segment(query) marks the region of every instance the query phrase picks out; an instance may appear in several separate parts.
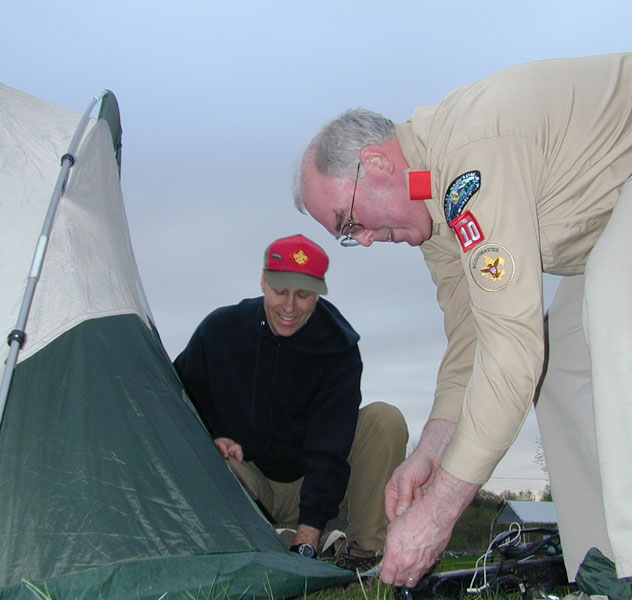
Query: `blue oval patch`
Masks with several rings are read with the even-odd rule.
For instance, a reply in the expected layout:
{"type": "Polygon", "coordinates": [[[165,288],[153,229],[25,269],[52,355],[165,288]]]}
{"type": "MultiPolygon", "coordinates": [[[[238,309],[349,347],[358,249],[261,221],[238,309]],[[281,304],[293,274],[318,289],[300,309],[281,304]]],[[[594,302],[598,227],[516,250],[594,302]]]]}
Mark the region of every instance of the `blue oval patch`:
{"type": "Polygon", "coordinates": [[[479,171],[475,170],[464,173],[455,179],[450,185],[444,199],[444,211],[446,219],[449,224],[461,214],[466,204],[479,189],[481,184],[481,176],[479,171]]]}

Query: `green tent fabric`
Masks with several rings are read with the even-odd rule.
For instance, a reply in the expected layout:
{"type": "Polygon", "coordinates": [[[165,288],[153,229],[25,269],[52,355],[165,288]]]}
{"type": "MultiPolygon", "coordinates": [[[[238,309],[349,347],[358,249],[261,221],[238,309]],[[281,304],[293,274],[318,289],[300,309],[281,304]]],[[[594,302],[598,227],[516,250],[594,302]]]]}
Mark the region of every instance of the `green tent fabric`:
{"type": "MultiPolygon", "coordinates": [[[[185,592],[202,597],[235,598],[288,598],[353,579],[354,574],[286,551],[274,530],[234,478],[185,395],[156,332],[133,257],[119,183],[120,123],[112,130],[105,119],[92,120],[79,149],[58,210],[26,329],[26,340],[14,371],[0,432],[0,599],[34,598],[30,584],[58,599],[185,598],[185,592]]],[[[0,323],[7,334],[13,329],[42,222],[60,165],[80,116],[0,84],[0,275],[3,282],[0,323]]],[[[118,122],[118,108],[110,92],[106,120],[118,122]]],[[[3,364],[8,350],[1,349],[0,360],[3,364]]]]}
{"type": "Polygon", "coordinates": [[[593,547],[586,554],[578,569],[576,576],[576,582],[580,590],[589,596],[595,596],[606,597],[610,600],[630,600],[632,596],[632,578],[618,578],[617,576],[615,564],[609,559],[597,548],[593,547]]]}

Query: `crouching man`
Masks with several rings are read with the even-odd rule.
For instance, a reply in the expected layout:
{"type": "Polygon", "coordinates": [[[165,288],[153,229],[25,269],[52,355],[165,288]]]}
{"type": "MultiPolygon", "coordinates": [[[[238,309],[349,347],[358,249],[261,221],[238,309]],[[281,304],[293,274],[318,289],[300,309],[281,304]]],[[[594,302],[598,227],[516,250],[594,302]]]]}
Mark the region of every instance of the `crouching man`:
{"type": "Polygon", "coordinates": [[[408,434],[405,421],[398,408],[379,401],[359,409],[362,364],[358,344],[359,336],[334,305],[320,297],[327,292],[325,276],[329,260],[322,248],[301,234],[276,240],[265,251],[261,284],[262,296],[215,310],[204,319],[174,364],[188,393],[225,459],[245,488],[277,524],[294,524],[297,530],[291,549],[315,557],[326,522],[337,516],[341,504],[347,504],[346,544],[338,553],[336,562],[340,567],[363,570],[376,564],[381,558],[387,528],[383,491],[394,469],[404,460],[408,434]]]}

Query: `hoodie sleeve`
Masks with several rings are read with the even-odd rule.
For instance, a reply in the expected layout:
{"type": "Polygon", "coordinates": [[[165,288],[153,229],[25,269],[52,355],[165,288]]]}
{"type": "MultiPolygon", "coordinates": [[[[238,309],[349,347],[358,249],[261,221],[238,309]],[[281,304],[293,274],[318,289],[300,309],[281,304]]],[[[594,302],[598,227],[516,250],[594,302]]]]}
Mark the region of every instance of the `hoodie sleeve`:
{"type": "Polygon", "coordinates": [[[361,401],[360,384],[362,364],[357,344],[353,344],[350,348],[340,353],[324,356],[319,359],[326,362],[322,387],[311,404],[307,434],[304,448],[305,472],[300,501],[299,523],[309,525],[322,530],[328,520],[336,516],[346,491],[350,470],[347,460],[353,441],[357,424],[359,406],[361,401]]]}
{"type": "Polygon", "coordinates": [[[218,418],[212,396],[217,387],[217,378],[211,380],[216,369],[215,365],[216,359],[210,352],[214,346],[209,340],[214,338],[213,331],[213,314],[211,314],[198,326],[184,350],[178,355],[173,364],[189,397],[213,438],[219,437],[230,436],[221,426],[222,420],[218,418]]]}

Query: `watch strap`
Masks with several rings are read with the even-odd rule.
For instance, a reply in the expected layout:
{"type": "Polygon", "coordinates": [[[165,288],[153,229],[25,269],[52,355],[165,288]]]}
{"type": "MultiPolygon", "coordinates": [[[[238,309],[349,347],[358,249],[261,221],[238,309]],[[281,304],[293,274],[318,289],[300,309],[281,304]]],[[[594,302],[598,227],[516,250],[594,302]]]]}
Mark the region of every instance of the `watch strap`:
{"type": "Polygon", "coordinates": [[[311,558],[316,558],[316,551],[314,547],[308,543],[302,543],[300,544],[295,544],[290,547],[290,551],[295,552],[304,556],[311,558]]]}

